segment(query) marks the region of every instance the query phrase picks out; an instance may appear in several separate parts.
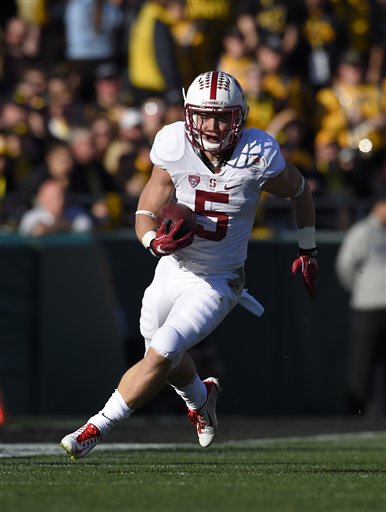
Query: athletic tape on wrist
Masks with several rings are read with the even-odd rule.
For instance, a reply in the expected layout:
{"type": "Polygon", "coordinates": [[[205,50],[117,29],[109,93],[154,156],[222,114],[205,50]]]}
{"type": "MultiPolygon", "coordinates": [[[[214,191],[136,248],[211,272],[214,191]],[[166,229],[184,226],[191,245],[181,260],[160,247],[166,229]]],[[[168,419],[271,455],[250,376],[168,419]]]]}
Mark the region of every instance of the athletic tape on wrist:
{"type": "Polygon", "coordinates": [[[298,235],[299,247],[303,249],[312,249],[316,247],[315,234],[315,227],[304,227],[298,229],[298,235]]]}
{"type": "Polygon", "coordinates": [[[147,249],[149,248],[152,240],[155,239],[156,235],[156,232],[154,231],[147,231],[142,238],[142,242],[143,246],[147,249]]]}

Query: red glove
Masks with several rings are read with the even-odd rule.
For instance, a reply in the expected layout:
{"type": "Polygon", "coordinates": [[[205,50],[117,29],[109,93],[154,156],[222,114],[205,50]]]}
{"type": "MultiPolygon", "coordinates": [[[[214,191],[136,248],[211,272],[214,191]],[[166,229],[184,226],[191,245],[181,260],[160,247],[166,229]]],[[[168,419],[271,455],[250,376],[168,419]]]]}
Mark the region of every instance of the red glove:
{"type": "Polygon", "coordinates": [[[171,228],[172,220],[168,218],[165,218],[157,230],[155,238],[150,243],[150,249],[153,254],[158,257],[169,255],[177,251],[190,245],[194,239],[195,230],[193,229],[181,236],[179,232],[185,220],[181,219],[174,224],[171,228]]]}
{"type": "Polygon", "coordinates": [[[307,290],[310,296],[314,298],[316,291],[316,286],[317,266],[317,262],[315,258],[317,255],[317,248],[308,250],[303,249],[299,249],[299,255],[293,263],[291,269],[291,277],[295,277],[296,273],[300,273],[302,276],[307,290]]]}

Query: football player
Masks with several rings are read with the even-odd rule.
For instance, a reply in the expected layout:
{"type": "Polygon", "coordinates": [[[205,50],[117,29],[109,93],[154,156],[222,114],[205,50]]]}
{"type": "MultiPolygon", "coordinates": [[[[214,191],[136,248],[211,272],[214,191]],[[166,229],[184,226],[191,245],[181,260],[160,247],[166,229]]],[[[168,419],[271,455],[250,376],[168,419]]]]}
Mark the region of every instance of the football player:
{"type": "Polygon", "coordinates": [[[217,378],[211,377],[201,380],[197,373],[195,365],[187,350],[196,345],[215,329],[238,303],[259,316],[264,312],[261,304],[244,290],[244,264],[259,197],[262,191],[281,197],[290,198],[298,228],[299,252],[292,266],[292,274],[300,273],[311,297],[315,294],[316,270],[315,216],[313,199],[307,184],[299,171],[283,158],[277,141],[264,131],[255,128],[243,129],[248,110],[243,90],[235,78],[221,71],[201,73],[193,82],[185,94],[185,120],[166,125],[156,136],[151,152],[151,158],[154,165],[151,177],[140,197],[136,214],[136,234],[146,249],[159,259],[153,281],[144,293],[140,324],[146,347],[144,358],[127,370],[102,410],[90,418],[85,425],[62,439],[61,445],[73,459],[82,457],[104,438],[115,423],[129,416],[155,396],[167,382],[186,402],[189,417],[196,428],[200,445],[205,448],[211,444],[217,433],[216,402],[221,389],[217,378]],[[156,215],[162,206],[172,201],[186,204],[196,214],[196,228],[187,232],[181,229],[182,219],[170,228],[167,222],[156,223],[156,215]]]}

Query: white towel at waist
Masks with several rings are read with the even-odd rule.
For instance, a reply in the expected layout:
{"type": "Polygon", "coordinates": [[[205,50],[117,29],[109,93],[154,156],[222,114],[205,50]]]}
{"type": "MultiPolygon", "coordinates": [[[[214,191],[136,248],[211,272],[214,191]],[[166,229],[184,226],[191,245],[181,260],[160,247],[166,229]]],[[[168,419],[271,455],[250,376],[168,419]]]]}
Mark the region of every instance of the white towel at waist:
{"type": "Polygon", "coordinates": [[[256,300],[253,296],[249,294],[247,289],[244,288],[240,296],[239,303],[239,304],[253,314],[258,317],[261,317],[264,312],[264,308],[262,304],[256,300]]]}

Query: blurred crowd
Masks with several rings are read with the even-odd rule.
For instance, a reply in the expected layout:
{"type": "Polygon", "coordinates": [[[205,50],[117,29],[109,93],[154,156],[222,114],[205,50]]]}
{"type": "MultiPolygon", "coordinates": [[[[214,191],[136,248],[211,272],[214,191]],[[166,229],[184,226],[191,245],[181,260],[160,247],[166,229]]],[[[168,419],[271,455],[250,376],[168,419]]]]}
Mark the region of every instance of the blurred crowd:
{"type": "MultiPolygon", "coordinates": [[[[0,80],[0,233],[19,231],[26,234],[42,234],[39,218],[49,219],[50,232],[57,230],[110,230],[132,227],[138,197],[149,177],[152,167],[149,154],[155,134],[164,124],[183,119],[183,88],[187,88],[197,74],[216,68],[235,75],[245,89],[250,110],[246,126],[264,129],[279,140],[285,157],[297,166],[308,180],[316,200],[332,200],[336,204],[366,200],[370,203],[386,193],[385,143],[386,139],[386,0],[24,0],[12,0],[2,6],[0,80]],[[48,190],[55,191],[55,200],[44,201],[48,190]]],[[[320,216],[319,228],[346,229],[352,220],[332,210],[328,216],[320,216]]],[[[256,228],[263,227],[271,221],[265,211],[270,198],[264,197],[256,217],[256,228]]]]}

